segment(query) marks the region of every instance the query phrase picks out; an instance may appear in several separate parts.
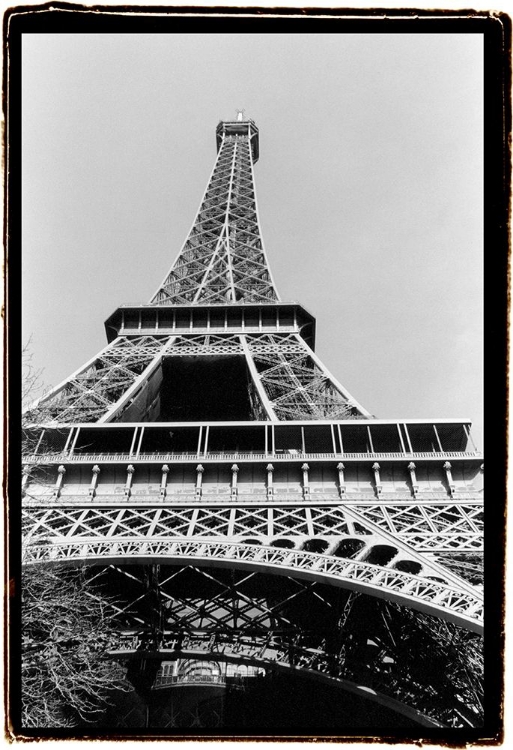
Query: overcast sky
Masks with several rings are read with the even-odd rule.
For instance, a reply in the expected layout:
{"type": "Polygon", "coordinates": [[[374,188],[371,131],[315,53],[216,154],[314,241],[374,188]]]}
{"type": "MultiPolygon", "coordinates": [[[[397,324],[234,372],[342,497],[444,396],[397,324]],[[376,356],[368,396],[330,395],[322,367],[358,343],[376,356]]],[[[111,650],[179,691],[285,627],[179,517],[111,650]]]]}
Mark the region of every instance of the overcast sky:
{"type": "Polygon", "coordinates": [[[481,448],[482,414],[483,50],[482,35],[345,35],[26,35],[23,39],[23,340],[31,339],[35,366],[43,368],[46,385],[57,385],[106,344],[103,322],[118,305],[147,303],[167,273],[189,231],[215,159],[215,127],[220,119],[236,119],[236,108],[243,108],[260,128],[260,159],[255,169],[258,204],[267,254],[282,301],[297,300],[317,317],[317,354],[359,402],[378,418],[469,418],[481,448]]]}

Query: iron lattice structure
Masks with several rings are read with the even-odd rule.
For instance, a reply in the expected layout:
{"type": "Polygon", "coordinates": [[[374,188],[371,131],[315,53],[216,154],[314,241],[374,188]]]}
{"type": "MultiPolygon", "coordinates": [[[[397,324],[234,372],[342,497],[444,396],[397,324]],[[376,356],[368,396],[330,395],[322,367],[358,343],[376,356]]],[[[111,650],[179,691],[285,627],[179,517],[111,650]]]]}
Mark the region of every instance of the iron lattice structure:
{"type": "Polygon", "coordinates": [[[200,207],[189,235],[173,267],[150,303],[171,305],[191,303],[254,302],[278,301],[264,250],[258,218],[253,175],[253,164],[258,157],[258,128],[251,120],[242,126],[222,122],[217,132],[219,149],[217,160],[200,207]]]}
{"type": "MultiPolygon", "coordinates": [[[[123,663],[142,696],[166,695],[153,722],[160,727],[223,726],[227,685],[251,688],[275,672],[317,680],[369,706],[368,700],[416,725],[462,727],[482,723],[482,530],[481,455],[474,449],[466,420],[379,420],[372,417],[326,369],[315,354],[315,320],[299,304],[280,301],[266,260],[256,208],[253,166],[259,155],[258,129],[252,120],[219,123],[217,160],[192,229],[171,270],[147,306],[122,306],[106,322],[108,344],[97,356],[36,404],[26,415],[27,451],[23,484],[24,564],[83,564],[106,597],[116,594],[109,607],[119,636],[111,651],[123,663]],[[184,687],[193,685],[196,697],[184,697],[184,687]]],[[[110,719],[119,726],[139,726],[142,709],[132,707],[110,719]]]]}

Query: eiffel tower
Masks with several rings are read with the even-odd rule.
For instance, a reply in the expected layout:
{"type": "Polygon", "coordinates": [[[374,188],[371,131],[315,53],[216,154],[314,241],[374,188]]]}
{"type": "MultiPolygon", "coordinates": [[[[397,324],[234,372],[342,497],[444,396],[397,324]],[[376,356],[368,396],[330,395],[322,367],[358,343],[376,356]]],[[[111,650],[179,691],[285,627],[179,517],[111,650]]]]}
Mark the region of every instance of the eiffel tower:
{"type": "Polygon", "coordinates": [[[106,321],[107,347],[37,403],[30,413],[33,437],[23,479],[24,566],[46,563],[81,564],[117,598],[111,612],[118,633],[110,654],[126,666],[141,703],[111,716],[111,727],[183,727],[277,726],[286,713],[291,726],[302,726],[309,711],[320,726],[348,727],[348,716],[366,717],[367,726],[406,724],[419,727],[476,727],[482,725],[482,457],[471,441],[468,420],[376,419],[348,393],[315,354],[315,319],[300,304],[281,301],[268,264],[259,225],[253,168],[259,157],[259,130],[241,111],[235,120],[220,122],[216,128],[217,158],[193,225],[173,266],[147,305],[119,307],[106,321]],[[292,690],[297,713],[286,704],[292,690]]]}

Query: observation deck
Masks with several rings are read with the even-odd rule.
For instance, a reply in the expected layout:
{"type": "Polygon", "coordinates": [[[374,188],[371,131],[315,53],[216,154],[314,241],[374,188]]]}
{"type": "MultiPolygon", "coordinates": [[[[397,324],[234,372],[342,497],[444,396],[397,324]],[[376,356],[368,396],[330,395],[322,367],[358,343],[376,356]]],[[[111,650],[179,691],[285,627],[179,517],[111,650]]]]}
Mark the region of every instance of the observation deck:
{"type": "Polygon", "coordinates": [[[230,136],[249,137],[251,145],[253,163],[257,163],[259,156],[259,131],[254,121],[250,120],[224,121],[220,121],[216,129],[216,137],[217,151],[219,151],[222,143],[223,137],[230,136]]]}
{"type": "Polygon", "coordinates": [[[270,301],[257,303],[245,302],[236,304],[230,303],[175,305],[123,305],[116,309],[104,323],[108,342],[113,342],[118,336],[155,335],[174,335],[178,333],[237,334],[252,333],[298,333],[314,351],[316,322],[314,316],[301,305],[295,302],[279,303],[270,301]]]}

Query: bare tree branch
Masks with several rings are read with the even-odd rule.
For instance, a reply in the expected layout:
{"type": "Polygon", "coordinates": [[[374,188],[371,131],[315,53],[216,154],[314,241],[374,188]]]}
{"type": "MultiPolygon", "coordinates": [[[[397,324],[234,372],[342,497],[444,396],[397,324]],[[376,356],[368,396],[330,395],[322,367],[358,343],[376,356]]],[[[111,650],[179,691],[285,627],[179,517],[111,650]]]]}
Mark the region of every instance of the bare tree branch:
{"type": "MultiPolygon", "coordinates": [[[[42,728],[70,727],[97,720],[107,706],[113,691],[131,689],[124,677],[124,669],[107,656],[108,649],[115,641],[115,631],[107,613],[113,602],[102,595],[100,582],[87,579],[86,570],[38,563],[24,568],[21,581],[22,645],[22,673],[21,677],[22,699],[22,726],[42,728]]],[[[36,451],[43,456],[48,449],[41,437],[45,416],[44,409],[37,406],[24,411],[22,419],[23,456],[28,457],[36,451]]],[[[23,407],[32,404],[43,388],[42,371],[34,368],[29,342],[23,351],[23,407]]],[[[44,460],[35,467],[28,461],[24,467],[25,481],[29,486],[45,480],[44,460]]],[[[26,528],[25,543],[30,543],[30,528],[26,528]]]]}
{"type": "Polygon", "coordinates": [[[115,642],[115,632],[107,615],[107,602],[92,593],[97,591],[84,574],[84,570],[39,564],[25,568],[22,575],[22,724],[26,727],[67,727],[96,720],[109,703],[109,696],[113,691],[130,689],[124,678],[124,670],[106,655],[108,650],[115,642]]]}

